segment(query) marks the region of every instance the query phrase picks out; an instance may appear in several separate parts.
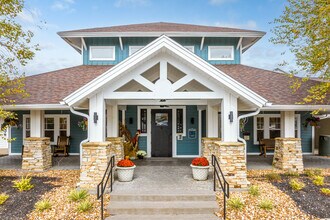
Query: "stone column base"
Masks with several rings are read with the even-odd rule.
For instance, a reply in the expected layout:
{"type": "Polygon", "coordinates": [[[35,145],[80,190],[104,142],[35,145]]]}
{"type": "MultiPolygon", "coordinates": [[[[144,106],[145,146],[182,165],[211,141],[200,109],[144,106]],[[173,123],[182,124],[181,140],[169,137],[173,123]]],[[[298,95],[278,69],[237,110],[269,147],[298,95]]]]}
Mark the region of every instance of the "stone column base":
{"type": "Polygon", "coordinates": [[[300,138],[275,138],[275,148],[273,160],[273,166],[276,168],[287,171],[299,172],[303,172],[304,167],[303,162],[301,140],[300,138]]]}
{"type": "Polygon", "coordinates": [[[110,153],[111,142],[87,142],[82,145],[82,157],[80,175],[80,181],[77,186],[83,189],[96,190],[97,184],[99,184],[102,179],[106,169],[111,156],[110,153]]]}
{"type": "Polygon", "coordinates": [[[37,171],[44,171],[52,167],[52,157],[50,143],[50,138],[42,137],[44,138],[36,137],[31,137],[23,139],[25,143],[24,145],[24,149],[22,157],[22,170],[37,171]]]}
{"type": "MultiPolygon", "coordinates": [[[[208,138],[204,137],[206,138],[202,138],[201,155],[202,157],[206,157],[211,165],[212,158],[212,154],[217,155],[218,155],[219,151],[219,148],[216,144],[215,146],[215,142],[220,142],[221,140],[221,138],[208,138]]],[[[210,166],[212,169],[210,170],[213,170],[213,168],[214,167],[210,166]]]]}
{"type": "Polygon", "coordinates": [[[121,137],[107,137],[106,141],[111,142],[110,153],[111,157],[113,155],[115,155],[115,164],[122,159],[124,159],[124,147],[123,143],[124,139],[121,137]]]}

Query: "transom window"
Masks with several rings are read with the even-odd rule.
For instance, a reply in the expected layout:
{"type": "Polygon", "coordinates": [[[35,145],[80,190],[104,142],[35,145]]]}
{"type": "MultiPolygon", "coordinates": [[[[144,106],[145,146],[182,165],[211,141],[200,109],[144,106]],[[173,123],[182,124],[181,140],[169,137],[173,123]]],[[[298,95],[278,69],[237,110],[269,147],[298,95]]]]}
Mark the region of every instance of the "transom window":
{"type": "Polygon", "coordinates": [[[113,46],[90,46],[90,60],[115,60],[115,47],[113,46]]]}
{"type": "Polygon", "coordinates": [[[142,46],[129,46],[129,56],[133,54],[142,48],[144,47],[142,46]]]}
{"type": "Polygon", "coordinates": [[[211,60],[234,60],[234,47],[232,46],[209,46],[208,49],[208,59],[211,60]]]}

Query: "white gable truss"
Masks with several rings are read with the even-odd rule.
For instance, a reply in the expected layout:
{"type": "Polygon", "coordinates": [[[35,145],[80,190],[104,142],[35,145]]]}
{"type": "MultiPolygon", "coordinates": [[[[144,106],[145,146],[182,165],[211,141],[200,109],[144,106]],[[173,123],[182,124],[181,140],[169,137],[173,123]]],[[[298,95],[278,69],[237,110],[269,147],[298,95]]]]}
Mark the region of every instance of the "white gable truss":
{"type": "Polygon", "coordinates": [[[104,99],[177,99],[181,100],[204,99],[220,99],[224,96],[230,94],[250,103],[257,107],[262,107],[268,101],[205,61],[165,35],[163,35],[123,61],[68,96],[63,101],[70,106],[74,106],[78,105],[88,98],[92,97],[96,94],[101,93],[104,99]],[[174,74],[170,71],[177,71],[174,74]],[[151,68],[154,72],[149,72],[151,68]]]}

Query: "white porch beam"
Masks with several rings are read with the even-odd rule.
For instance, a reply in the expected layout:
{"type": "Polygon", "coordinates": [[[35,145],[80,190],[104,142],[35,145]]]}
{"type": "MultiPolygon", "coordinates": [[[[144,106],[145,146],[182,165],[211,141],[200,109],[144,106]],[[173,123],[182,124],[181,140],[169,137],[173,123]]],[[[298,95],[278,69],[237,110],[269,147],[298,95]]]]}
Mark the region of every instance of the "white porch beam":
{"type": "Polygon", "coordinates": [[[254,44],[256,42],[253,41],[252,43],[245,45],[247,46],[242,47],[242,50],[244,50],[248,48],[254,44]]]}
{"type": "Polygon", "coordinates": [[[105,141],[105,102],[103,97],[103,93],[99,93],[92,96],[89,100],[89,116],[90,120],[88,124],[89,124],[90,142],[101,142],[105,141]]]}
{"type": "Polygon", "coordinates": [[[43,128],[44,112],[43,110],[31,110],[30,113],[30,121],[31,137],[42,137],[44,136],[43,132],[43,128]]]}
{"type": "Polygon", "coordinates": [[[119,41],[121,50],[123,50],[123,44],[122,39],[123,38],[119,37],[119,41]]]}
{"type": "Polygon", "coordinates": [[[134,81],[135,80],[142,85],[148,88],[149,90],[154,91],[155,89],[155,84],[154,84],[145,78],[140,75],[138,75],[134,77],[134,81]]]}
{"type": "Polygon", "coordinates": [[[173,92],[180,88],[188,83],[192,80],[193,80],[193,77],[189,75],[187,75],[183,77],[173,84],[172,89],[173,92]]]}
{"type": "Polygon", "coordinates": [[[237,122],[238,115],[237,110],[238,112],[237,103],[237,97],[236,97],[231,94],[227,94],[222,100],[221,105],[221,126],[222,132],[221,130],[222,137],[222,141],[229,142],[237,142],[238,136],[238,130],[237,125],[238,127],[238,120],[237,122]]]}
{"type": "Polygon", "coordinates": [[[240,47],[242,43],[243,37],[240,37],[240,38],[237,45],[236,49],[237,51],[240,47]]]}
{"type": "Polygon", "coordinates": [[[211,138],[216,137],[218,137],[219,131],[218,119],[219,105],[213,105],[210,103],[208,103],[206,110],[206,117],[207,137],[211,138]]]}
{"type": "Polygon", "coordinates": [[[294,138],[295,136],[295,111],[282,111],[281,114],[281,136],[285,138],[294,138]]]}
{"type": "Polygon", "coordinates": [[[81,37],[81,41],[83,46],[83,49],[87,50],[87,47],[85,41],[83,37],[81,37]]]}
{"type": "Polygon", "coordinates": [[[200,46],[200,50],[202,50],[203,49],[205,37],[202,37],[200,46]]]}

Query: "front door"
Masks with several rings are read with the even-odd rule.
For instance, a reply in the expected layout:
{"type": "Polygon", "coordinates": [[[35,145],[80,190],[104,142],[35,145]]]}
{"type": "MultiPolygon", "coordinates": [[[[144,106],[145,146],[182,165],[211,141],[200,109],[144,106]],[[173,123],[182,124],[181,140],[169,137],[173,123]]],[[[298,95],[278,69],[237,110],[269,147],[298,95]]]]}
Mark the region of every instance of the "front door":
{"type": "Polygon", "coordinates": [[[154,157],[171,157],[172,155],[172,110],[170,109],[154,109],[150,111],[152,116],[151,119],[151,156],[154,157]]]}

